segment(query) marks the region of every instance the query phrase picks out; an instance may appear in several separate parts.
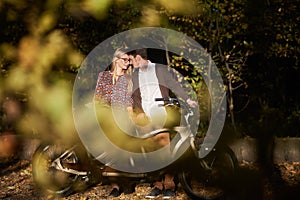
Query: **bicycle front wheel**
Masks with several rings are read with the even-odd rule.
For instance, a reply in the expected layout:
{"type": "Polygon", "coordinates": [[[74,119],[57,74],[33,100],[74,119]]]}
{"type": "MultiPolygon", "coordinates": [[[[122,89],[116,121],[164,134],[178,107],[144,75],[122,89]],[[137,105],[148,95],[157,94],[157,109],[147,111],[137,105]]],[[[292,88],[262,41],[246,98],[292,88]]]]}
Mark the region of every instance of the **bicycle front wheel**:
{"type": "Polygon", "coordinates": [[[55,160],[60,159],[62,163],[67,164],[73,164],[73,165],[78,163],[78,158],[75,152],[71,150],[69,151],[61,145],[53,144],[46,145],[42,145],[38,148],[34,154],[33,159],[32,165],[33,177],[34,181],[39,188],[50,193],[53,193],[60,196],[66,196],[72,193],[72,188],[79,178],[79,175],[67,173],[63,171],[56,168],[54,162],[55,160]]]}
{"type": "Polygon", "coordinates": [[[230,183],[238,167],[238,162],[236,157],[233,151],[227,146],[220,146],[212,149],[210,153],[206,157],[202,159],[196,159],[192,165],[193,167],[189,169],[182,171],[179,175],[179,180],[184,190],[189,197],[193,199],[197,199],[204,200],[208,199],[213,200],[218,199],[225,195],[231,184],[230,183]]]}

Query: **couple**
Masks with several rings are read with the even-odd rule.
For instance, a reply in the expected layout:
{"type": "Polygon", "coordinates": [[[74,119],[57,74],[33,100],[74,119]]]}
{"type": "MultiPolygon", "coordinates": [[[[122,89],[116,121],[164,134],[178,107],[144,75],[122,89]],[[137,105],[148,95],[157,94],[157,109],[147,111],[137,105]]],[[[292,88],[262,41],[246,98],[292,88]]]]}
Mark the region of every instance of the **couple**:
{"type": "MultiPolygon", "coordinates": [[[[170,87],[173,92],[176,91],[179,96],[187,102],[190,106],[194,107],[198,104],[195,101],[191,100],[171,73],[168,71],[168,67],[160,64],[151,63],[148,59],[146,49],[137,49],[126,54],[126,49],[121,48],[116,50],[113,56],[112,63],[110,71],[99,72],[95,94],[95,102],[99,102],[104,103],[113,107],[127,112],[134,123],[140,127],[147,129],[150,127],[163,127],[167,116],[165,108],[158,105],[162,102],[154,102],[155,98],[170,97],[170,87]],[[133,73],[130,66],[133,65],[133,73]]],[[[163,194],[165,200],[175,196],[175,190],[174,175],[166,173],[162,179],[153,183],[153,189],[145,198],[154,198],[159,195],[163,194]]],[[[152,150],[168,145],[170,142],[170,137],[168,131],[157,135],[152,138],[150,144],[154,146],[152,150]]],[[[112,184],[113,189],[110,194],[111,197],[115,197],[120,195],[122,191],[118,184],[112,184]]],[[[151,148],[148,149],[150,152],[151,148]]]]}

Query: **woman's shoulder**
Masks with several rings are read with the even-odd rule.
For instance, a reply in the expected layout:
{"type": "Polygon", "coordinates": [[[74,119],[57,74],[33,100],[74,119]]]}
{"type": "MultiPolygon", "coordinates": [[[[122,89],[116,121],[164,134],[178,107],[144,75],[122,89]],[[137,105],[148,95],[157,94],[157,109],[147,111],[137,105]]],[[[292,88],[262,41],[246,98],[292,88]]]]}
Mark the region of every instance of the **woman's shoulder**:
{"type": "Polygon", "coordinates": [[[97,76],[110,76],[111,74],[111,72],[109,71],[103,71],[99,72],[99,75],[97,76]]]}

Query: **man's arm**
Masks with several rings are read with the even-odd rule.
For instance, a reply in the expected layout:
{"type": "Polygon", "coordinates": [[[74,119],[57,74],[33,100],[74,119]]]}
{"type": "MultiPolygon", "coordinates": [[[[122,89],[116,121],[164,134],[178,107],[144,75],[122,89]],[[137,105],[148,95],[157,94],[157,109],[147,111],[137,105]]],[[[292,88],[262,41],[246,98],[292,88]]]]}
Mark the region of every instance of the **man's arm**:
{"type": "MultiPolygon", "coordinates": [[[[159,82],[162,86],[166,88],[165,90],[170,90],[175,93],[176,96],[178,96],[187,102],[191,107],[195,107],[197,106],[197,102],[190,99],[187,93],[187,89],[186,91],[179,82],[177,78],[177,75],[175,70],[167,66],[159,64],[157,64],[156,69],[157,75],[159,82]]],[[[162,91],[162,93],[165,93],[167,91],[162,91]]],[[[162,87],[160,88],[163,90],[164,90],[162,87]]]]}

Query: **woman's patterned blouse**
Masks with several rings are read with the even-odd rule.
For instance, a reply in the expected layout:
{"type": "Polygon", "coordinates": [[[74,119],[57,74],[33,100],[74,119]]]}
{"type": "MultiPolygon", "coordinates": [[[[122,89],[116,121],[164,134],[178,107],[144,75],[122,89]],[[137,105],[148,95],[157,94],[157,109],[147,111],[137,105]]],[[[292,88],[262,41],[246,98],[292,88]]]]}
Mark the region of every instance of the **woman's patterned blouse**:
{"type": "Polygon", "coordinates": [[[99,73],[96,87],[95,96],[95,101],[98,102],[105,103],[116,108],[125,109],[130,106],[132,106],[133,101],[129,92],[128,91],[128,83],[126,78],[125,75],[119,76],[119,77],[117,81],[113,86],[113,75],[108,71],[104,71],[99,73]]]}

